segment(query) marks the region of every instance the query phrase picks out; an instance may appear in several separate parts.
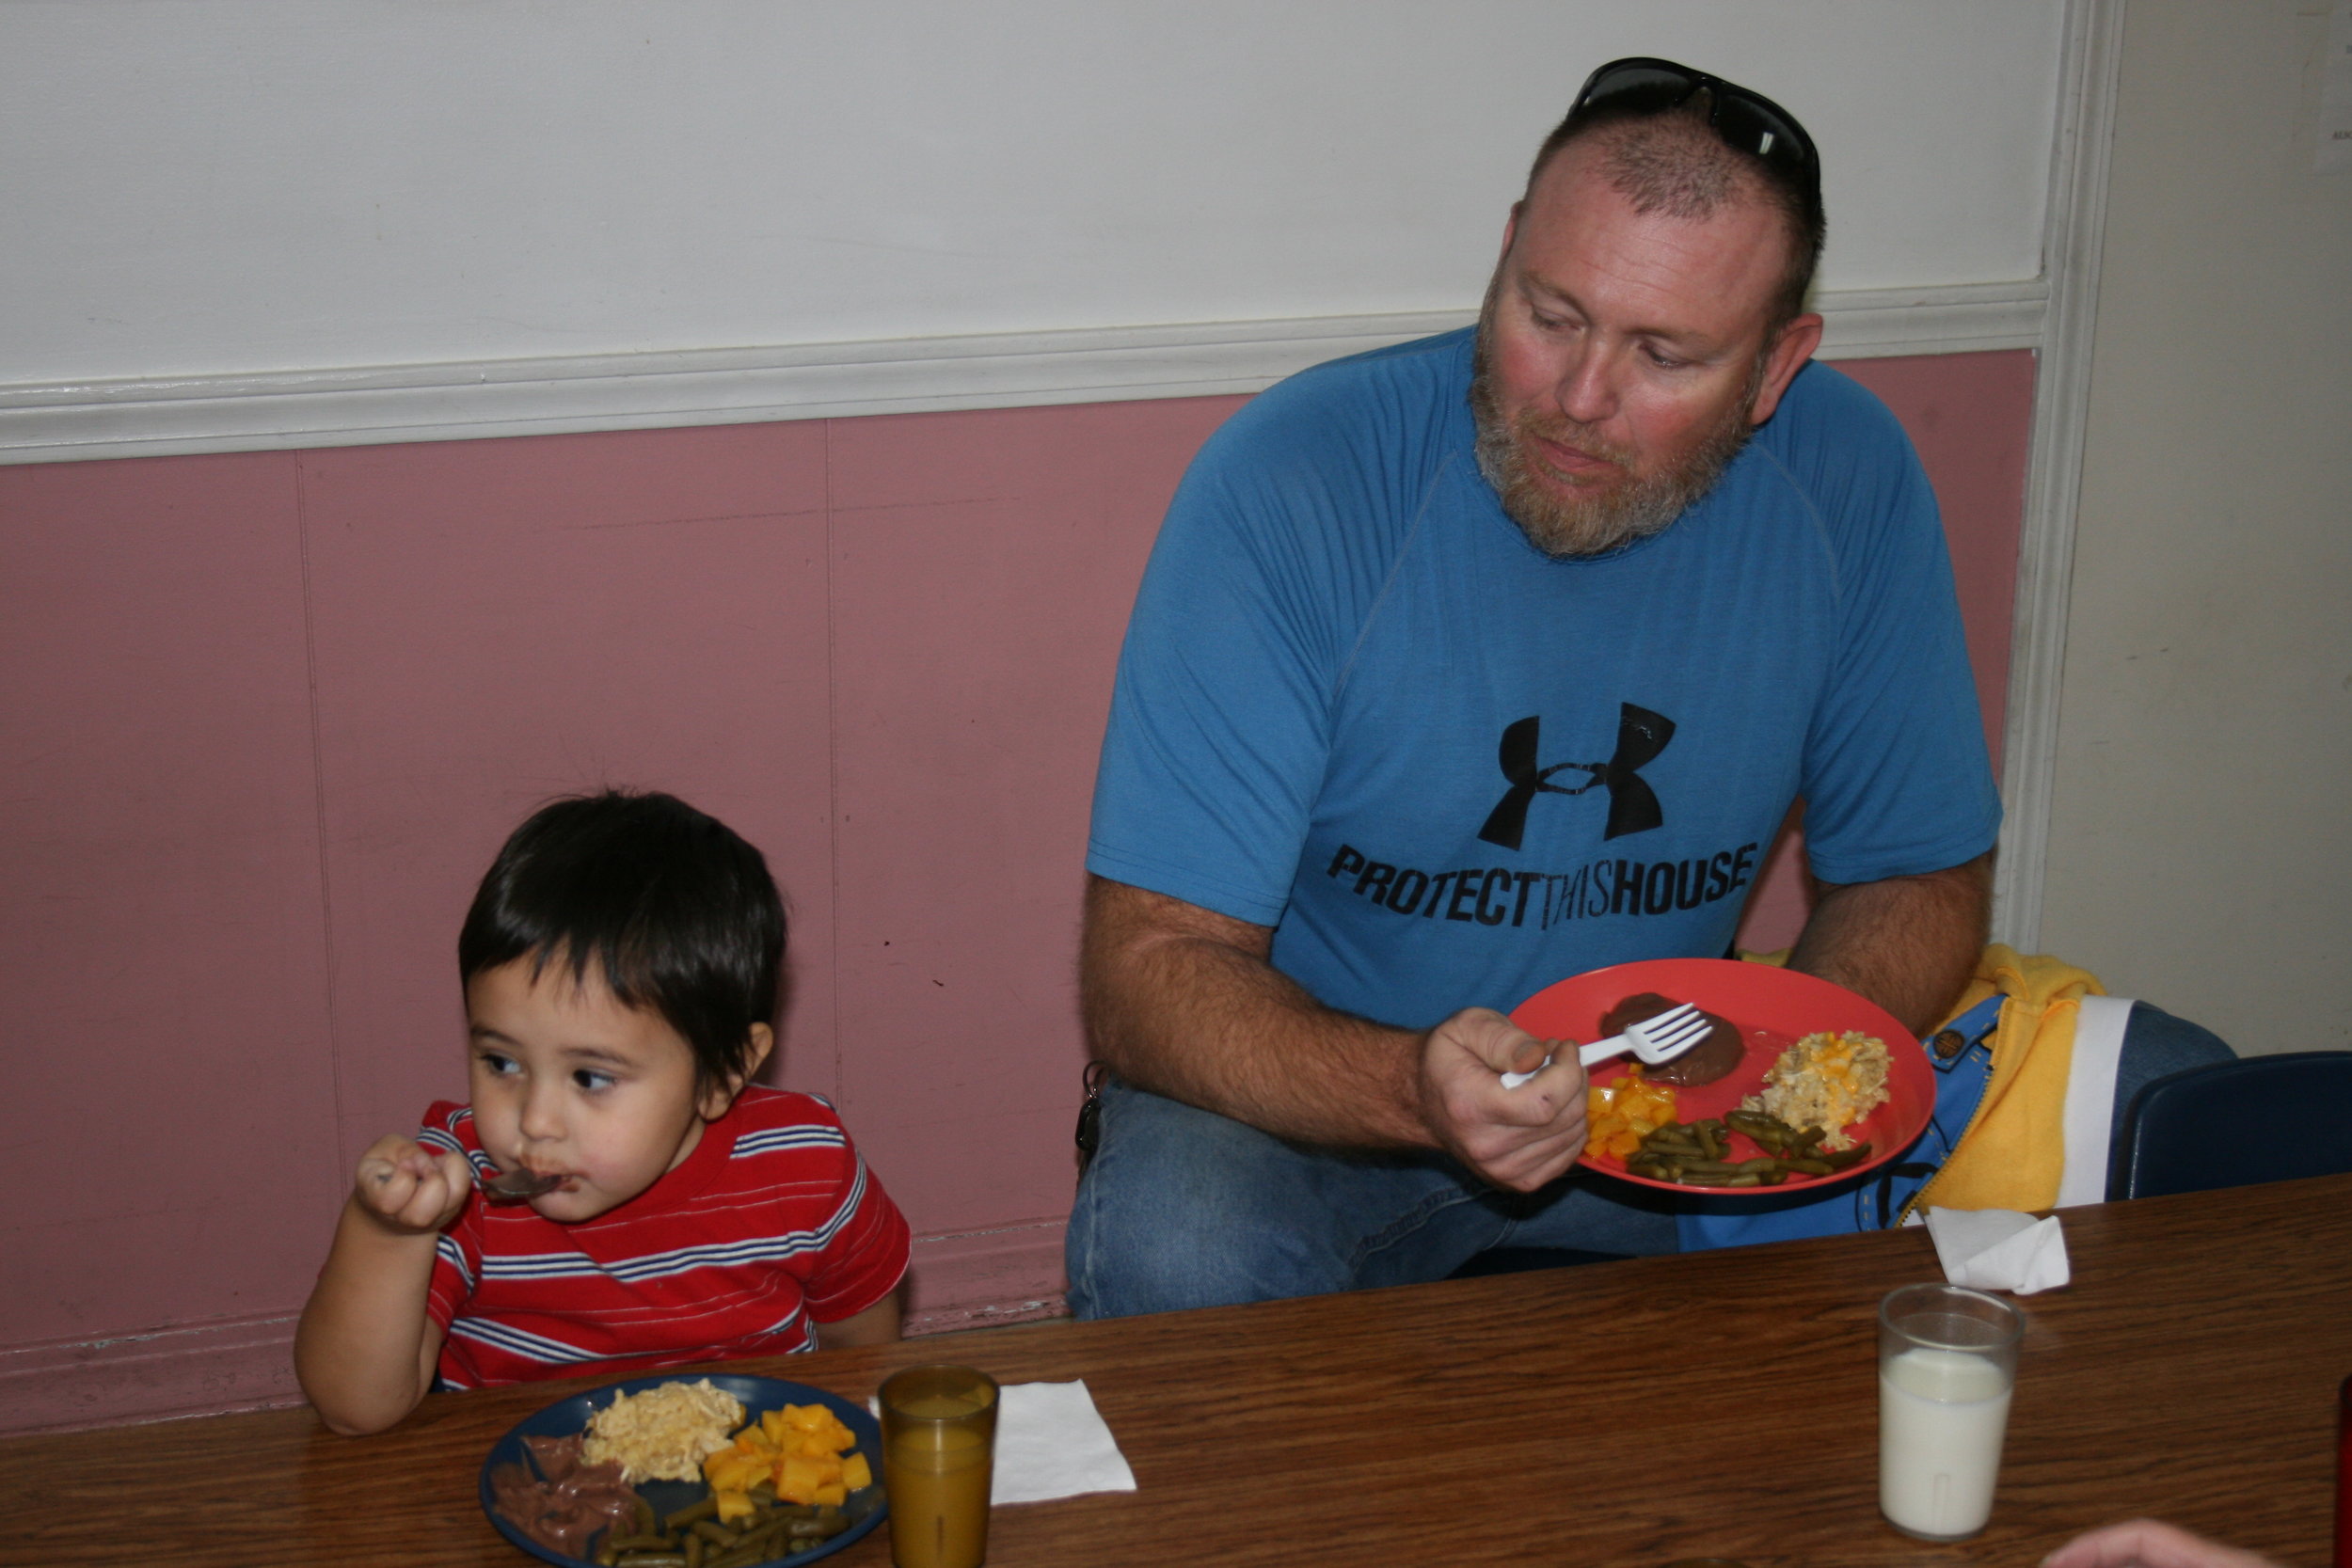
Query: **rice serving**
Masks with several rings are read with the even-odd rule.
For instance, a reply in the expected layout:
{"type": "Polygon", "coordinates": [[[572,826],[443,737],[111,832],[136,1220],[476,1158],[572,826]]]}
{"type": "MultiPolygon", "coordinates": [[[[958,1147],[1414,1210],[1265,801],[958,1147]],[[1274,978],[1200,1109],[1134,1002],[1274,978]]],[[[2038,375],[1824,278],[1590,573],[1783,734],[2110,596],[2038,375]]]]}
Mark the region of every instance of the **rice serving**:
{"type": "Polygon", "coordinates": [[[698,1481],[702,1459],[728,1445],[730,1433],[743,1421],[744,1407],[737,1398],[714,1387],[707,1377],[695,1383],[672,1382],[634,1394],[624,1394],[590,1418],[581,1455],[590,1464],[620,1462],[625,1481],[631,1484],[647,1480],[698,1481]]]}
{"type": "Polygon", "coordinates": [[[1743,1102],[1746,1109],[1762,1111],[1795,1128],[1818,1127],[1824,1131],[1821,1148],[1837,1152],[1852,1147],[1854,1140],[1847,1131],[1888,1100],[1889,1053],[1883,1040],[1860,1033],[1822,1033],[1806,1035],[1782,1053],[1765,1074],[1763,1090],[1743,1102]]]}

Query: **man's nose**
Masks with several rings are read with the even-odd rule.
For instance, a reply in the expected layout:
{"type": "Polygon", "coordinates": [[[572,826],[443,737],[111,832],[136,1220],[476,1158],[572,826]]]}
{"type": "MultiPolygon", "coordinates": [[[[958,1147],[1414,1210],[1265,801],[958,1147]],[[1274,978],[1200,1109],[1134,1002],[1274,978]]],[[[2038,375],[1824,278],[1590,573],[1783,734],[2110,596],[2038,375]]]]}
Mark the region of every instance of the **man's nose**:
{"type": "Polygon", "coordinates": [[[1581,347],[1563,372],[1555,392],[1559,408],[1569,420],[1584,424],[1598,423],[1613,416],[1618,406],[1614,358],[1600,345],[1588,342],[1581,347]]]}

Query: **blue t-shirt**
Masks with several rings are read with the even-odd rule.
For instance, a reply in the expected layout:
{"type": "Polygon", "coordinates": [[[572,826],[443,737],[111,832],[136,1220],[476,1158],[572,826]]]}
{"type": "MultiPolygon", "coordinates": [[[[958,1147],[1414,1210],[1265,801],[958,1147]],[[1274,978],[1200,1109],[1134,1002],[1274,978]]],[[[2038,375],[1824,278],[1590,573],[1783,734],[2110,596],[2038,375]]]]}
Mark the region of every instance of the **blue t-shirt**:
{"type": "Polygon", "coordinates": [[[1798,796],[1816,875],[1854,883],[1954,866],[1992,847],[1999,818],[1935,499],[1899,425],[1871,394],[1827,366],[1807,366],[1713,491],[1664,531],[1602,558],[1552,560],[1529,544],[1477,469],[1469,405],[1471,334],[1467,330],[1312,368],[1257,397],[1215,435],[1193,463],[1162,526],[1127,633],[1094,799],[1089,870],[1275,930],[1272,961],[1327,1005],[1394,1025],[1424,1029],[1465,1005],[1509,1008],[1556,979],[1623,960],[1724,954],[1765,850],[1798,796]]]}

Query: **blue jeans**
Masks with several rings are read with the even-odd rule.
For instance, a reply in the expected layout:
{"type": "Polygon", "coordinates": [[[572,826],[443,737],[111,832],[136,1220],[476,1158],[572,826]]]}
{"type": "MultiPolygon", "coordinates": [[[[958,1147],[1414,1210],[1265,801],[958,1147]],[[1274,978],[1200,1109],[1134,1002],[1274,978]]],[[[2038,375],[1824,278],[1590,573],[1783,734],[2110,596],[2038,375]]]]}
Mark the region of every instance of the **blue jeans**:
{"type": "Polygon", "coordinates": [[[1103,1087],[1099,1148],[1080,1185],[1066,1241],[1070,1307],[1078,1318],[1100,1318],[1280,1298],[1441,1278],[1483,1250],[1507,1245],[1631,1254],[1672,1252],[1677,1247],[1670,1199],[1648,1189],[1580,1171],[1529,1196],[1498,1191],[1441,1155],[1360,1153],[1292,1144],[1239,1122],[1111,1080],[1103,1087]]]}
{"type": "MultiPolygon", "coordinates": [[[[1234,1120],[1126,1085],[1114,1078],[1103,1086],[1099,1148],[1080,1186],[1065,1242],[1070,1307],[1078,1319],[1104,1318],[1441,1279],[1479,1253],[1506,1245],[1635,1256],[1677,1251],[1674,1196],[1580,1170],[1530,1196],[1498,1191],[1442,1156],[1361,1153],[1293,1144],[1234,1120]]],[[[2128,1023],[2117,1081],[2117,1126],[2137,1091],[2154,1079],[2233,1055],[2226,1044],[2203,1029],[2141,1002],[2128,1023]]]]}

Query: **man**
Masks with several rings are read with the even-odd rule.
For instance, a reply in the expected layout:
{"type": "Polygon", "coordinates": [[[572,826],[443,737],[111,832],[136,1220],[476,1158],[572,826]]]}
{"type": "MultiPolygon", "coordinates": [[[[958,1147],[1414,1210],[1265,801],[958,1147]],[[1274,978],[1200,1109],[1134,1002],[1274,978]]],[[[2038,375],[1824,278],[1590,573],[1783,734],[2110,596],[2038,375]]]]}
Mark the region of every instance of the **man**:
{"type": "Polygon", "coordinates": [[[1109,1315],[1438,1277],[1484,1248],[1511,1243],[1632,1254],[1674,1247],[1672,1211],[1633,1187],[1565,1175],[1585,1140],[1584,1076],[1570,1052],[1515,1089],[1499,1081],[1546,1053],[1500,1012],[1553,980],[1615,961],[1724,953],[1762,852],[1800,795],[1820,897],[1791,962],[1868,995],[1916,1030],[1931,1026],[1969,976],[1986,930],[1989,857],[1999,820],[1933,499],[1900,429],[1867,392],[1809,360],[1822,324],[1802,308],[1824,230],[1812,147],[1800,125],[1766,99],[1663,61],[1624,61],[1598,71],[1542,150],[1509,222],[1477,329],[1317,368],[1254,400],[1204,448],[1169,511],[1131,624],[1097,790],[1081,980],[1090,1035],[1114,1071],[1068,1241],[1073,1310],[1109,1315]]]}

